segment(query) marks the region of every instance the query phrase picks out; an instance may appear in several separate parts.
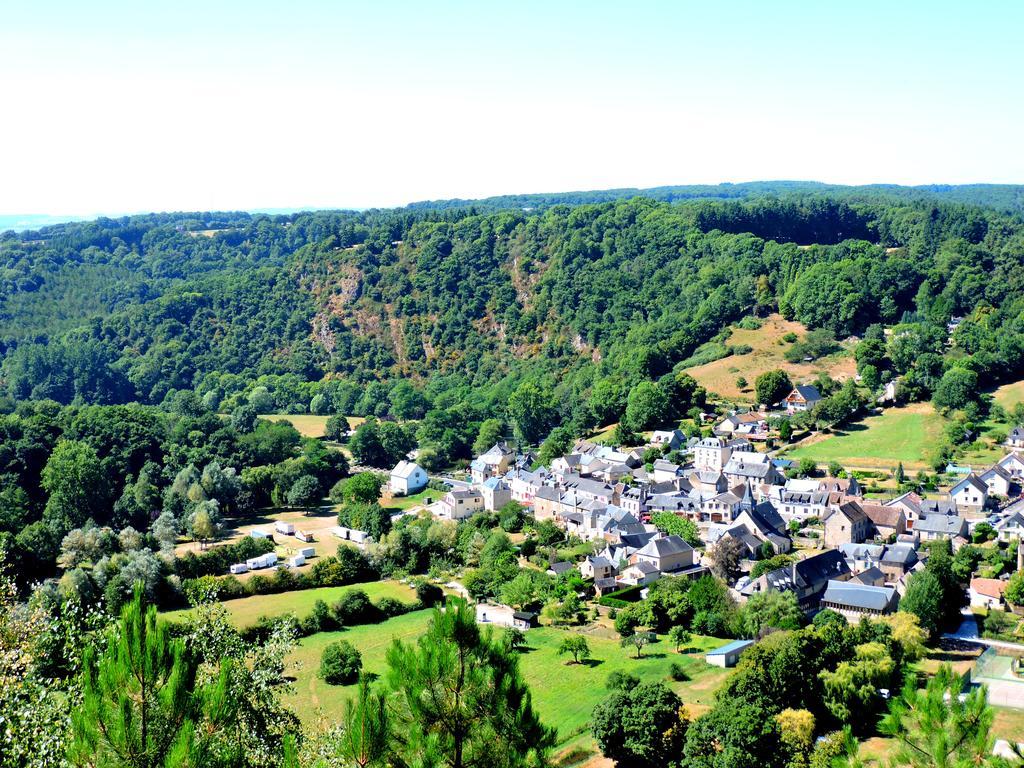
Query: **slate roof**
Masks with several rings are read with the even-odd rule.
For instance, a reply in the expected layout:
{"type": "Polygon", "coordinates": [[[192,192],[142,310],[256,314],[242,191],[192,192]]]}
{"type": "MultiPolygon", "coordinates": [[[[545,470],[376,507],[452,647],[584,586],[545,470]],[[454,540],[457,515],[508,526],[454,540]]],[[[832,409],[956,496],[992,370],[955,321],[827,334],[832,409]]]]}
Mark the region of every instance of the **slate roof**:
{"type": "Polygon", "coordinates": [[[808,402],[822,399],[821,395],[815,386],[811,385],[797,385],[794,390],[796,392],[802,396],[808,402]]]}
{"type": "Polygon", "coordinates": [[[872,567],[856,575],[853,580],[866,585],[873,585],[876,581],[885,580],[885,574],[878,568],[872,565],[872,567]]]}
{"type": "Polygon", "coordinates": [[[987,494],[988,490],[986,484],[979,479],[977,475],[971,473],[951,488],[950,493],[951,497],[957,490],[966,485],[970,485],[976,489],[979,493],[987,494]]]}
{"type": "Polygon", "coordinates": [[[398,477],[408,479],[420,467],[414,462],[405,460],[401,460],[392,470],[390,474],[398,477]]]}
{"type": "Polygon", "coordinates": [[[900,521],[901,516],[903,515],[902,510],[896,507],[890,507],[880,504],[862,502],[859,507],[876,527],[896,528],[900,521]]]}
{"type": "Polygon", "coordinates": [[[687,542],[677,535],[671,535],[658,538],[653,538],[635,554],[653,557],[666,557],[683,553],[694,550],[687,542]]]}
{"type": "Polygon", "coordinates": [[[553,563],[547,569],[559,575],[573,569],[573,565],[569,562],[562,561],[553,563]]]}
{"type": "Polygon", "coordinates": [[[841,581],[830,580],[822,598],[823,602],[834,604],[856,610],[870,610],[883,611],[890,605],[896,590],[892,587],[878,587],[841,581]]]}
{"type": "Polygon", "coordinates": [[[958,516],[954,516],[939,514],[920,519],[914,524],[914,530],[919,532],[936,533],[948,535],[952,536],[960,534],[965,524],[965,520],[958,516]]]}
{"type": "Polygon", "coordinates": [[[880,562],[886,564],[894,564],[902,566],[909,566],[914,564],[918,559],[917,553],[913,546],[906,544],[897,544],[886,547],[880,562]]]}

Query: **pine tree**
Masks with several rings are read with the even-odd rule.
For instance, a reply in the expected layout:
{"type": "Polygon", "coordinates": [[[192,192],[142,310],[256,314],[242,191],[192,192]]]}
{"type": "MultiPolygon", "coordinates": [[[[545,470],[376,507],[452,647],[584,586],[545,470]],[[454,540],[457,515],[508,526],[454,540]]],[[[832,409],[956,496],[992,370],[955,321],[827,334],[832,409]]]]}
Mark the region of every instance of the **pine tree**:
{"type": "Polygon", "coordinates": [[[463,600],[452,600],[444,611],[436,608],[429,628],[413,647],[396,639],[387,654],[389,685],[399,703],[395,746],[407,764],[430,764],[452,768],[517,768],[538,763],[554,742],[555,730],[545,727],[532,707],[530,692],[520,673],[518,655],[505,649],[501,643],[482,633],[471,610],[463,600]]]}
{"type": "Polygon", "coordinates": [[[93,768],[185,768],[205,765],[195,730],[195,725],[203,696],[193,692],[197,665],[186,654],[181,641],[169,639],[166,627],[158,622],[156,607],[143,608],[141,589],[136,588],[134,599],[124,607],[120,619],[109,632],[102,652],[91,646],[84,649],[82,680],[83,699],[72,718],[73,734],[68,756],[72,765],[93,768]]]}
{"type": "Polygon", "coordinates": [[[895,479],[897,483],[901,485],[905,482],[906,478],[905,471],[902,462],[900,462],[897,467],[895,474],[895,479]]]}

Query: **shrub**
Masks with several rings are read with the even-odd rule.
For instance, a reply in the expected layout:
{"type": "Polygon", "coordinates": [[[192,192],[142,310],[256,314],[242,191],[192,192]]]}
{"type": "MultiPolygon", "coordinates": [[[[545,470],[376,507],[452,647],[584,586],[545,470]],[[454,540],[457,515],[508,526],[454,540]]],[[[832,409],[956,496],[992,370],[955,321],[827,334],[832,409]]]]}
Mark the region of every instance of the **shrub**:
{"type": "Polygon", "coordinates": [[[324,631],[330,631],[338,628],[338,623],[324,600],[317,600],[314,604],[313,608],[309,615],[303,618],[300,622],[300,632],[306,636],[318,633],[324,631]]]}
{"type": "Polygon", "coordinates": [[[343,625],[351,625],[372,623],[376,610],[365,591],[360,589],[353,589],[345,594],[332,607],[332,612],[337,620],[343,625]]]}
{"type": "Polygon", "coordinates": [[[356,682],[362,667],[362,662],[360,652],[346,641],[340,640],[327,646],[322,654],[319,672],[320,678],[332,685],[344,685],[356,682]]]}
{"type": "Polygon", "coordinates": [[[444,595],[443,590],[436,585],[426,581],[421,581],[416,588],[416,594],[418,602],[424,607],[430,607],[443,601],[444,595]]]}
{"type": "Polygon", "coordinates": [[[691,679],[689,675],[682,664],[678,662],[672,662],[670,665],[669,675],[672,680],[679,682],[687,681],[691,679]]]}
{"type": "Polygon", "coordinates": [[[406,605],[397,599],[389,597],[383,597],[377,602],[376,609],[383,618],[390,618],[404,614],[408,609],[406,605]]]}

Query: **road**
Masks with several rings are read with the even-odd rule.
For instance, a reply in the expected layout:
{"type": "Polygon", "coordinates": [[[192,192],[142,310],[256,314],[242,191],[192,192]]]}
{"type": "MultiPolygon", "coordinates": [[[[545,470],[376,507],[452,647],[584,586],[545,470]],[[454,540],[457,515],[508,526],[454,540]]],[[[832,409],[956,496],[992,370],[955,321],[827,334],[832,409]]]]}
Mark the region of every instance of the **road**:
{"type": "Polygon", "coordinates": [[[961,612],[963,618],[960,626],[955,632],[943,634],[943,638],[1003,649],[1024,652],[1024,645],[1015,643],[979,637],[976,619],[970,609],[964,608],[961,612]]]}

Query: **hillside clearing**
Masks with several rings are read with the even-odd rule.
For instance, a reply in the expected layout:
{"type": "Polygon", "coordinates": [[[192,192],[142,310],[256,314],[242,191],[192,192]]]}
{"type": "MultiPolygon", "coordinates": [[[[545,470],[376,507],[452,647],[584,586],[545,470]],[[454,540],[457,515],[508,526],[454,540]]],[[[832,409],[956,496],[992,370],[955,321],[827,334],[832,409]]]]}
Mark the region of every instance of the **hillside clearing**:
{"type": "Polygon", "coordinates": [[[1024,403],[1024,379],[998,387],[993,394],[994,401],[1009,411],[1016,405],[1020,403],[1024,403]]]}
{"type": "MultiPolygon", "coordinates": [[[[528,648],[521,655],[522,670],[531,690],[533,701],[545,723],[558,727],[560,746],[586,733],[586,726],[594,706],[607,695],[605,683],[612,670],[628,671],[644,680],[663,680],[678,692],[690,710],[701,710],[712,703],[713,694],[730,672],[707,664],[700,654],[676,654],[668,641],[664,639],[646,649],[643,658],[635,660],[633,651],[621,647],[616,639],[587,636],[592,656],[585,665],[567,664],[567,659],[557,655],[557,647],[568,631],[549,627],[541,627],[527,632],[528,648]],[[692,678],[678,684],[667,679],[671,662],[681,663],[692,678]]],[[[294,693],[287,698],[307,727],[337,722],[345,700],[353,694],[356,686],[329,686],[317,677],[320,656],[325,646],[339,639],[349,641],[361,652],[364,672],[379,675],[386,671],[385,654],[394,637],[411,643],[426,630],[432,612],[422,609],[375,625],[355,627],[339,632],[322,633],[303,639],[289,658],[290,671],[295,677],[294,693]]],[[[727,641],[695,636],[691,644],[703,650],[718,647],[727,641]]]]}
{"type": "MultiPolygon", "coordinates": [[[[330,606],[348,592],[359,589],[367,593],[371,601],[376,602],[385,597],[396,599],[404,603],[410,604],[416,601],[414,588],[397,581],[389,580],[355,584],[337,587],[328,587],[260,595],[227,601],[223,603],[229,612],[233,624],[240,628],[255,626],[261,617],[273,617],[292,614],[301,619],[310,613],[315,602],[321,599],[330,606]]],[[[164,613],[167,620],[181,620],[190,615],[192,609],[164,613]]]]}
{"type": "MultiPolygon", "coordinates": [[[[290,423],[305,437],[318,438],[324,438],[326,423],[330,416],[326,415],[300,414],[262,414],[259,418],[271,421],[286,421],[290,423]]],[[[354,429],[364,422],[366,418],[354,416],[345,416],[351,428],[354,429]]]]}
{"type": "Polygon", "coordinates": [[[731,346],[749,345],[753,351],[742,355],[732,355],[685,370],[711,393],[729,400],[751,402],[754,398],[753,386],[757,375],[776,368],[786,371],[794,383],[809,383],[822,372],[828,372],[836,381],[851,378],[855,373],[855,361],[847,350],[807,363],[788,363],[783,356],[790,345],[778,342],[785,333],[793,332],[802,338],[807,330],[801,323],[786,320],[776,313],[763,319],[761,329],[750,330],[733,326],[731,335],[726,343],[731,346]],[[746,378],[748,385],[742,392],[735,382],[740,377],[746,378]]]}
{"type": "Polygon", "coordinates": [[[821,464],[835,461],[847,467],[867,469],[894,469],[901,461],[907,471],[927,468],[927,454],[938,442],[942,432],[943,420],[930,403],[916,403],[904,407],[888,409],[881,414],[867,417],[861,422],[838,429],[832,434],[796,447],[785,454],[790,459],[809,458],[821,464]]]}

